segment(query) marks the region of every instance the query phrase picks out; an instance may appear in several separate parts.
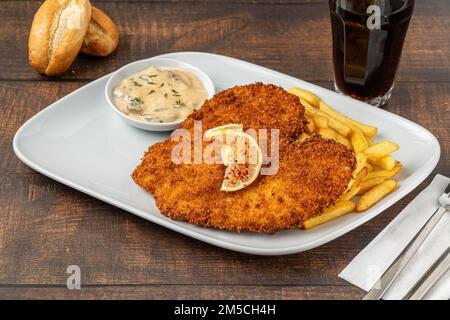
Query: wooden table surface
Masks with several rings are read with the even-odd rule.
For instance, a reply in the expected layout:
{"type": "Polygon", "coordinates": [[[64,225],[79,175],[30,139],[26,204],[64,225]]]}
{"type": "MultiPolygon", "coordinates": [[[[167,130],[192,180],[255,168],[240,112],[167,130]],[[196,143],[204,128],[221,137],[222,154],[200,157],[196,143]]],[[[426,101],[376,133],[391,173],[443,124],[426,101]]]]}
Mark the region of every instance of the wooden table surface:
{"type": "Polygon", "coordinates": [[[230,252],[195,240],[134,216],[126,212],[74,190],[33,171],[17,159],[12,150],[12,140],[16,131],[25,121],[48,105],[83,85],[132,61],[174,51],[202,51],[218,53],[250,61],[332,89],[331,41],[328,0],[202,1],[122,1],[92,1],[118,23],[121,38],[118,50],[109,58],[78,57],[69,72],[60,78],[50,79],[36,74],[27,63],[27,38],[33,15],[42,1],[13,1],[0,2],[0,193],[0,298],[66,298],[70,299],[113,298],[186,298],[317,299],[361,299],[363,291],[338,278],[338,274],[431,180],[436,173],[450,175],[450,2],[446,0],[417,0],[415,13],[406,42],[396,88],[387,109],[422,125],[438,137],[442,148],[441,160],[431,176],[415,190],[388,210],[366,224],[328,244],[307,252],[282,257],[260,257],[230,252]],[[82,290],[66,289],[66,267],[73,264],[80,266],[82,274],[82,290]]]}

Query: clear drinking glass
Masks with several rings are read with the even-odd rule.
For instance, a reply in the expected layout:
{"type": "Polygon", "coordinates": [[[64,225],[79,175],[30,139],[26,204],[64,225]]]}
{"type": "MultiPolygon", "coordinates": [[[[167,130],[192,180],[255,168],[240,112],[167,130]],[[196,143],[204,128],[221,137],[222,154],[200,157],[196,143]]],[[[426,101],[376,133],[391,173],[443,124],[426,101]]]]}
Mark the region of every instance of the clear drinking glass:
{"type": "Polygon", "coordinates": [[[336,91],[376,106],[381,106],[387,103],[391,95],[394,86],[394,82],[402,51],[403,45],[414,8],[415,0],[329,0],[332,29],[335,84],[336,91]]]}

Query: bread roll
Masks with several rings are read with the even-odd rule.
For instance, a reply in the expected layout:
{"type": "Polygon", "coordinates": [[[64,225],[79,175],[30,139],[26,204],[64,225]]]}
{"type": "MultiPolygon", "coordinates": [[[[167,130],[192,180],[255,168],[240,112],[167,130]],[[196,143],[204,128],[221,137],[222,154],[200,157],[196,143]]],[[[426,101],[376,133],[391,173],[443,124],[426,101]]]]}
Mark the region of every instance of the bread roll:
{"type": "Polygon", "coordinates": [[[116,49],[119,40],[119,36],[117,28],[113,21],[101,10],[91,5],[91,18],[86,36],[85,35],[83,46],[82,44],[81,52],[91,55],[98,56],[106,56],[112,53],[116,49]]]}
{"type": "Polygon", "coordinates": [[[51,76],[60,74],[64,72],[69,68],[79,52],[88,29],[91,13],[91,9],[89,0],[46,0],[38,10],[34,17],[30,33],[28,45],[29,47],[29,59],[30,63],[35,70],[46,75],[51,76]]]}

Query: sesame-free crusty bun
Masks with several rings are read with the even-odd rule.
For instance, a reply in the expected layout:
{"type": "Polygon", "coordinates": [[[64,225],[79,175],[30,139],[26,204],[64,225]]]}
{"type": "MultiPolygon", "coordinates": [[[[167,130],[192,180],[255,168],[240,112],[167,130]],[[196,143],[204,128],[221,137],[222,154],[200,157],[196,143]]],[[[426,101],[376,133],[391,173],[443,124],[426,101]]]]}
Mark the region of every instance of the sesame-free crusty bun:
{"type": "Polygon", "coordinates": [[[80,51],[86,54],[97,56],[108,56],[116,49],[119,39],[118,31],[116,26],[109,16],[99,9],[91,5],[91,18],[86,36],[80,51]]]}
{"type": "Polygon", "coordinates": [[[34,17],[29,37],[28,45],[29,49],[29,60],[32,67],[39,72],[51,76],[62,74],[69,68],[79,52],[88,28],[91,15],[91,8],[89,0],[46,0],[37,11],[34,17]]]}

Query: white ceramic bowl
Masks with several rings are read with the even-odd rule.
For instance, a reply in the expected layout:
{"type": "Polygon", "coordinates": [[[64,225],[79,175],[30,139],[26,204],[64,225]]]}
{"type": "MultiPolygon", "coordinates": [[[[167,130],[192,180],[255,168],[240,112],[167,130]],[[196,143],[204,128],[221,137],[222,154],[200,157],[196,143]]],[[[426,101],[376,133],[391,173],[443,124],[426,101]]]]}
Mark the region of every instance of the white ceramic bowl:
{"type": "Polygon", "coordinates": [[[165,58],[159,58],[155,57],[130,63],[122,67],[113,73],[107,82],[105,88],[105,97],[110,107],[125,121],[132,126],[149,131],[170,131],[176,129],[184,120],[184,119],[172,122],[160,123],[156,123],[136,120],[123,113],[114,105],[112,97],[113,90],[116,88],[123,79],[152,66],[157,67],[165,67],[182,69],[192,73],[198,77],[203,84],[207,92],[209,98],[211,98],[215,93],[214,85],[211,79],[202,71],[196,67],[187,63],[178,60],[165,58]]]}

